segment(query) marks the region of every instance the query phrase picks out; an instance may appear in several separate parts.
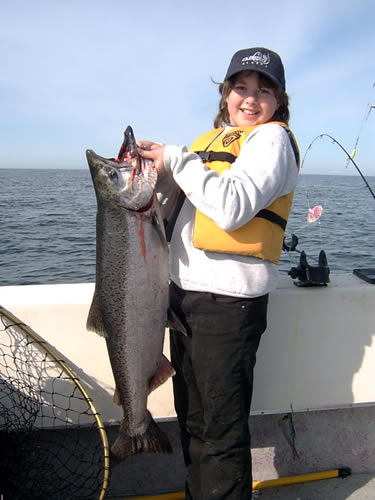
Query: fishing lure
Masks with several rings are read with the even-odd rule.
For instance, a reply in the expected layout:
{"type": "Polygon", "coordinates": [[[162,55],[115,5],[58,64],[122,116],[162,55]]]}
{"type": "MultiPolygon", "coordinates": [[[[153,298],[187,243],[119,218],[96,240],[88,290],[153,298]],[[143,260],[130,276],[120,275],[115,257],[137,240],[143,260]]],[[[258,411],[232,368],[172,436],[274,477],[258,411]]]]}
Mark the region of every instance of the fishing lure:
{"type": "Polygon", "coordinates": [[[321,216],[323,212],[323,208],[321,205],[317,205],[312,208],[310,208],[308,209],[307,220],[308,223],[313,223],[317,221],[321,216]]]}

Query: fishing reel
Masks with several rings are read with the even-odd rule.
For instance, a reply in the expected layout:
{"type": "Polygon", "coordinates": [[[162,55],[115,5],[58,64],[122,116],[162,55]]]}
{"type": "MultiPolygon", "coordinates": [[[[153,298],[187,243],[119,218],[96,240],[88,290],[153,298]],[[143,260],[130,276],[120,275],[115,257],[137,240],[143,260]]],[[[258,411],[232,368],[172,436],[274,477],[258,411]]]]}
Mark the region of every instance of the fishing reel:
{"type": "Polygon", "coordinates": [[[330,271],[326,254],[324,250],[319,251],[318,266],[311,266],[307,261],[307,257],[304,251],[299,252],[296,248],[298,243],[298,237],[294,234],[292,234],[290,245],[287,245],[284,237],[283,249],[289,252],[296,251],[300,253],[300,261],[298,267],[293,267],[289,270],[288,274],[291,278],[297,280],[293,283],[298,287],[326,286],[330,281],[329,277],[330,271]]]}

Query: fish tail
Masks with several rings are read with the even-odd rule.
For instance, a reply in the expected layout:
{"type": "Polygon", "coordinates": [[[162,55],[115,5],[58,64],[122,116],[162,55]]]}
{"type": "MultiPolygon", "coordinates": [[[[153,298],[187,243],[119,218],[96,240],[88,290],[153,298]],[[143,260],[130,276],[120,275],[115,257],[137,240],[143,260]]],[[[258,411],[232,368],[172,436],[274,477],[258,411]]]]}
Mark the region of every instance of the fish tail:
{"type": "Polygon", "coordinates": [[[112,465],[116,465],[130,456],[144,452],[153,453],[172,453],[172,447],[167,436],[160,428],[149,413],[149,425],[145,433],[131,436],[126,432],[124,420],[121,423],[119,433],[110,451],[110,456],[112,465]]]}

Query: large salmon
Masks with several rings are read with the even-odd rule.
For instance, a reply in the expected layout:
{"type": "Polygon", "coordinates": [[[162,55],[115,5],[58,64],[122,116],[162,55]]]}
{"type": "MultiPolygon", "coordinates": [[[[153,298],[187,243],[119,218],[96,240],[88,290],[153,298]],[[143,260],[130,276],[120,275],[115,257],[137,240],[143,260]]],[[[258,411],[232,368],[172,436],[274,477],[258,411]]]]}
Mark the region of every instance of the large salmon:
{"type": "Polygon", "coordinates": [[[141,452],[171,452],[171,446],[166,435],[162,433],[147,409],[148,393],[172,374],[173,370],[162,353],[168,306],[168,248],[155,194],[157,174],[152,162],[139,156],[132,129],[128,126],[124,135],[124,141],[117,159],[108,159],[98,156],[91,150],[87,150],[86,154],[97,198],[96,282],[94,295],[87,322],[87,328],[105,337],[110,361],[116,385],[115,399],[122,406],[124,415],[117,438],[111,449],[111,457],[114,464],[129,456],[141,452]]]}

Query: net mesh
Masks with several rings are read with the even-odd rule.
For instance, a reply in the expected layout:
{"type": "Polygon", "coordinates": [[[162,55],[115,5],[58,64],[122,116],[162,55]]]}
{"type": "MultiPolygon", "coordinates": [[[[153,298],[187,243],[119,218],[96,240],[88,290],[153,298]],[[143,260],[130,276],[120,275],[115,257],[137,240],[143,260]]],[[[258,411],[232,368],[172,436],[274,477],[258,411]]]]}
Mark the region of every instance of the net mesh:
{"type": "Polygon", "coordinates": [[[25,325],[17,321],[0,307],[0,477],[1,493],[5,499],[47,499],[104,498],[108,469],[106,457],[107,451],[102,429],[92,402],[82,390],[78,380],[64,362],[57,361],[50,346],[44,343],[25,325]]]}

